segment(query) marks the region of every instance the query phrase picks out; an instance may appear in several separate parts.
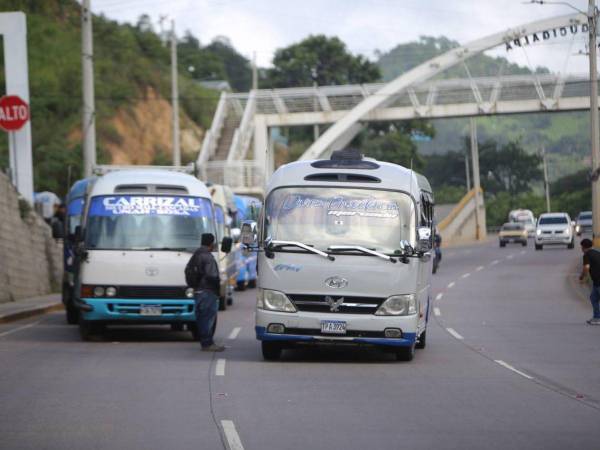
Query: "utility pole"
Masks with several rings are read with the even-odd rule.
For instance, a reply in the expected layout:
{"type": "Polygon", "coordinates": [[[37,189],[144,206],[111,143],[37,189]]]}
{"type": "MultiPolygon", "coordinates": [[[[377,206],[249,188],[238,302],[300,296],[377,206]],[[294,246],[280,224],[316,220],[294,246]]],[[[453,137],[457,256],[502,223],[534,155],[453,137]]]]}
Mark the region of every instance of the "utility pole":
{"type": "Polygon", "coordinates": [[[93,168],[96,164],[96,144],[95,121],[94,83],[93,62],[92,12],[91,14],[90,0],[82,0],[82,70],[83,92],[83,159],[84,177],[91,177],[93,168]]]}
{"type": "Polygon", "coordinates": [[[181,166],[179,126],[179,112],[178,89],[177,51],[177,43],[175,31],[175,23],[173,19],[171,22],[171,60],[172,94],[172,121],[173,143],[173,166],[181,166]]]}
{"type": "Polygon", "coordinates": [[[599,124],[598,109],[598,85],[597,62],[597,47],[596,38],[597,16],[595,0],[589,0],[588,9],[589,47],[590,81],[590,114],[591,128],[592,172],[591,188],[592,192],[593,235],[593,242],[595,247],[600,247],[600,197],[598,177],[600,158],[599,124]]]}
{"type": "Polygon", "coordinates": [[[465,161],[466,185],[467,191],[468,193],[471,189],[470,169],[469,159],[468,150],[465,154],[465,161]]]}
{"type": "Polygon", "coordinates": [[[476,230],[476,240],[480,240],[482,238],[481,227],[480,207],[481,203],[480,198],[480,184],[479,161],[476,119],[472,116],[470,119],[471,145],[473,176],[473,187],[475,191],[475,201],[476,209],[475,207],[476,230]]]}
{"type": "Polygon", "coordinates": [[[544,179],[545,193],[546,203],[546,208],[548,213],[551,212],[549,184],[548,178],[547,161],[545,149],[545,146],[542,146],[542,155],[543,161],[544,179]]]}
{"type": "Polygon", "coordinates": [[[257,91],[258,87],[258,77],[256,59],[256,52],[253,53],[252,66],[252,89],[257,91]]]}

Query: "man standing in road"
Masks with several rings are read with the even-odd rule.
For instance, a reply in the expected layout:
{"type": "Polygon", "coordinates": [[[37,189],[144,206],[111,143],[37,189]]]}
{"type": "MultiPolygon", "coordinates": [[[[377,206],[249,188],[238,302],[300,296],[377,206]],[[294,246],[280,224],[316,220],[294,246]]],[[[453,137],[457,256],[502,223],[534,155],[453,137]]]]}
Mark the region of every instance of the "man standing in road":
{"type": "Polygon", "coordinates": [[[219,298],[220,282],[218,265],[212,254],[215,248],[215,236],[209,232],[201,235],[201,247],[196,250],[190,259],[186,267],[186,280],[190,286],[194,288],[195,296],[196,324],[202,348],[202,351],[213,352],[220,352],[226,348],[215,344],[213,340],[213,327],[215,323],[219,304],[219,298]]]}
{"type": "Polygon", "coordinates": [[[579,280],[583,281],[588,272],[593,282],[590,298],[593,310],[593,317],[586,322],[591,325],[600,325],[600,251],[596,250],[592,248],[593,244],[590,239],[583,239],[580,244],[583,252],[583,268],[579,280]]]}

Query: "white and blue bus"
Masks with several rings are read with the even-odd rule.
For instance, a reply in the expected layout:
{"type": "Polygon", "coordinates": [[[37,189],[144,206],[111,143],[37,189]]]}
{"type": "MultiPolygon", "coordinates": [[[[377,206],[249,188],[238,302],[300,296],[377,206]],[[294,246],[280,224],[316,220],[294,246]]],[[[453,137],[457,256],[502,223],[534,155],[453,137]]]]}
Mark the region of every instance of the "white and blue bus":
{"type": "MultiPolygon", "coordinates": [[[[87,339],[108,324],[170,324],[174,330],[182,330],[185,325],[195,334],[195,318],[194,291],[185,284],[184,268],[194,250],[199,247],[201,235],[205,233],[216,233],[215,212],[208,190],[202,182],[187,174],[164,170],[138,169],[112,171],[98,178],[91,189],[86,202],[82,227],[78,234],[78,258],[79,262],[75,304],[80,313],[79,324],[82,338],[87,339]]],[[[221,246],[227,251],[231,246],[231,240],[225,237],[221,246]]]]}

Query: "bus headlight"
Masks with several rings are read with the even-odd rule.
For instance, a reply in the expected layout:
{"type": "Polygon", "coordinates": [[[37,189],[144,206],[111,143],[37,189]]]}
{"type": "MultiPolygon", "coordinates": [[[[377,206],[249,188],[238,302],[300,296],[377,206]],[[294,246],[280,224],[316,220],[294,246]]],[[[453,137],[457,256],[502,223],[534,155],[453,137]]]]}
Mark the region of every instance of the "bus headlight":
{"type": "Polygon", "coordinates": [[[414,294],[408,294],[404,295],[395,295],[388,298],[378,309],[375,313],[375,315],[384,316],[402,316],[416,314],[417,312],[416,298],[414,294]]]}
{"type": "Polygon", "coordinates": [[[295,307],[284,293],[278,291],[263,289],[258,289],[257,294],[257,308],[273,311],[286,312],[293,313],[297,311],[295,307]]]}
{"type": "Polygon", "coordinates": [[[93,293],[94,297],[103,297],[105,293],[105,291],[104,287],[98,286],[97,286],[93,289],[93,293]]]}
{"type": "Polygon", "coordinates": [[[105,293],[106,297],[115,297],[117,292],[117,290],[116,288],[111,286],[112,287],[108,287],[105,289],[105,293]]]}
{"type": "Polygon", "coordinates": [[[185,291],[185,296],[188,298],[193,298],[194,296],[194,289],[190,287],[188,287],[185,291]]]}

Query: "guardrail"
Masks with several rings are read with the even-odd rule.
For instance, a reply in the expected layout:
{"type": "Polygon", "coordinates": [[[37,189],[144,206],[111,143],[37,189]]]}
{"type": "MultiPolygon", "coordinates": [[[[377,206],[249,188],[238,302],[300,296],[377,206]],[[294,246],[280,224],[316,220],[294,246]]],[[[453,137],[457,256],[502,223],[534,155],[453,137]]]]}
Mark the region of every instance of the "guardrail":
{"type": "Polygon", "coordinates": [[[201,165],[209,160],[214,155],[225,121],[227,110],[227,93],[222,91],[210,129],[206,131],[201,150],[197,159],[197,164],[201,165]]]}

